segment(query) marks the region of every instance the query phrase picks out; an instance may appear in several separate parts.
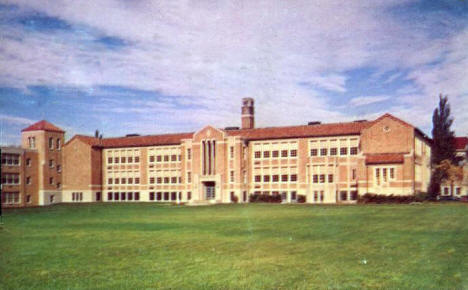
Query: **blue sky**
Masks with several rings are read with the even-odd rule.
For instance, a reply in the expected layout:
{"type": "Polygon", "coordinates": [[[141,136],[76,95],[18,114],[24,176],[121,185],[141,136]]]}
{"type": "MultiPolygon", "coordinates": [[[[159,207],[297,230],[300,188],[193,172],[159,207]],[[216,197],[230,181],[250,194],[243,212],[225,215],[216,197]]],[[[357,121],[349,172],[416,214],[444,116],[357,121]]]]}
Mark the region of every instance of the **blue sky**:
{"type": "Polygon", "coordinates": [[[430,135],[432,114],[440,93],[448,95],[455,121],[453,127],[457,135],[468,135],[468,0],[440,1],[384,0],[354,1],[239,1],[61,1],[0,0],[0,145],[18,144],[21,129],[38,120],[45,119],[65,129],[69,138],[76,134],[93,134],[97,128],[107,137],[131,133],[150,134],[194,131],[208,124],[220,127],[239,126],[241,97],[254,97],[256,102],[256,122],[258,126],[273,126],[304,124],[308,121],[337,122],[358,119],[372,119],[389,112],[415,125],[430,135]]]}

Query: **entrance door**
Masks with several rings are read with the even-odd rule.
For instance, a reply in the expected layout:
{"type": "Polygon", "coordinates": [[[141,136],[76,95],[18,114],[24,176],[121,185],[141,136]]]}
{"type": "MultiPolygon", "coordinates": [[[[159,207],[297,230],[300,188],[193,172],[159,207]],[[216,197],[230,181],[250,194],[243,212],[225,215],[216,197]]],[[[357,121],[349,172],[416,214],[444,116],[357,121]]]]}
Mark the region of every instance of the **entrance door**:
{"type": "Polygon", "coordinates": [[[215,199],[216,194],[215,193],[215,182],[205,182],[204,185],[205,192],[205,196],[206,200],[211,200],[215,199]]]}

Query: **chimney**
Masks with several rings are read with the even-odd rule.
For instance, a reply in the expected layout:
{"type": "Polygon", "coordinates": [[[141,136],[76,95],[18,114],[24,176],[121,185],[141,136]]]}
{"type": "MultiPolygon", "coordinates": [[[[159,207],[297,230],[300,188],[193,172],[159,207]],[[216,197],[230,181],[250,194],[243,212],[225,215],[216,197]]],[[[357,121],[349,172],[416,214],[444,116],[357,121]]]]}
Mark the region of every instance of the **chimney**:
{"type": "Polygon", "coordinates": [[[253,129],[254,127],[254,99],[252,98],[243,98],[242,101],[242,114],[241,118],[242,122],[242,129],[253,129]]]}

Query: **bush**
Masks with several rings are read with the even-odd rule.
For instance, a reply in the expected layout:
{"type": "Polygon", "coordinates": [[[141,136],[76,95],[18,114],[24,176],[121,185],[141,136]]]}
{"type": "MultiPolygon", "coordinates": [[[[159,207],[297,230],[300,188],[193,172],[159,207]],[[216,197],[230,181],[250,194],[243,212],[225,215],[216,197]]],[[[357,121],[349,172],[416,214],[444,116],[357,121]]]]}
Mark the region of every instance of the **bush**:
{"type": "Polygon", "coordinates": [[[236,203],[238,202],[238,197],[236,195],[232,195],[231,198],[231,202],[236,203]]]}
{"type": "Polygon", "coordinates": [[[282,199],[281,200],[281,195],[277,195],[259,194],[251,194],[249,197],[249,202],[258,202],[277,203],[281,203],[282,199]]]}
{"type": "Polygon", "coordinates": [[[305,203],[306,201],[306,196],[304,195],[298,195],[297,198],[297,202],[300,203],[305,203]]]}
{"type": "Polygon", "coordinates": [[[404,203],[419,202],[425,200],[426,194],[420,193],[416,195],[397,196],[395,195],[383,195],[377,194],[367,193],[359,197],[358,200],[359,203],[378,203],[376,204],[385,203],[404,203]]]}

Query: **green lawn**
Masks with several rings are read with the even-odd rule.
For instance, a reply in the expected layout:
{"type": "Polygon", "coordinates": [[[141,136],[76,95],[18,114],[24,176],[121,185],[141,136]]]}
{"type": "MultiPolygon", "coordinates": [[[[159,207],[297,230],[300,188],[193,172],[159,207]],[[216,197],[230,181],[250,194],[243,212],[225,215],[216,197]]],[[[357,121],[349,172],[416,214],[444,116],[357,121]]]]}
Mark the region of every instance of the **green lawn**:
{"type": "Polygon", "coordinates": [[[10,289],[27,288],[69,289],[80,288],[205,288],[308,288],[406,288],[425,289],[432,288],[468,289],[468,204],[446,203],[448,204],[324,206],[252,204],[248,205],[222,205],[206,207],[193,207],[147,204],[121,204],[61,205],[44,208],[9,210],[5,212],[0,233],[0,288],[10,289]]]}

